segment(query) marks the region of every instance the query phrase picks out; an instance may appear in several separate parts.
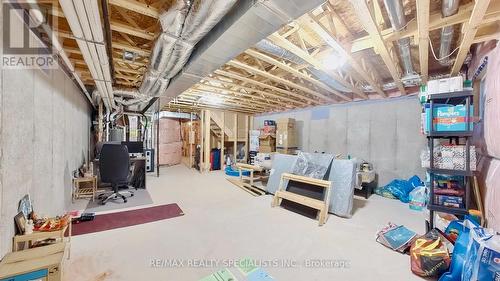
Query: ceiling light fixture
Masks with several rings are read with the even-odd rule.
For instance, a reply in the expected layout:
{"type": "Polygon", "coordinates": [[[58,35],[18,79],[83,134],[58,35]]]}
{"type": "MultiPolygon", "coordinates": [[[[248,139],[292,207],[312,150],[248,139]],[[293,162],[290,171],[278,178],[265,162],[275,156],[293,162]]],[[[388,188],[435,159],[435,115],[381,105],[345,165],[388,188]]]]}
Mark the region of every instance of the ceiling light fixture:
{"type": "Polygon", "coordinates": [[[345,58],[347,57],[343,56],[336,52],[331,52],[323,61],[323,67],[328,70],[336,70],[340,68],[345,64],[347,59],[345,58]]]}

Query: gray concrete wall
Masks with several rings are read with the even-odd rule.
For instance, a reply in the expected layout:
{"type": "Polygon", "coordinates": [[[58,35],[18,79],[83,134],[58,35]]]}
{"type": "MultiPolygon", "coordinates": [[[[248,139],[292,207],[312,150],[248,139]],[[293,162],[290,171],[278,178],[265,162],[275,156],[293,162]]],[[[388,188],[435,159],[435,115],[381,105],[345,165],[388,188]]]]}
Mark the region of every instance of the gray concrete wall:
{"type": "Polygon", "coordinates": [[[41,215],[52,216],[60,214],[67,210],[71,201],[71,172],[80,166],[87,158],[91,124],[90,115],[91,109],[85,97],[61,69],[47,71],[35,70],[10,70],[2,69],[0,83],[0,256],[11,250],[11,243],[14,232],[13,218],[17,213],[18,201],[26,194],[30,195],[36,212],[41,215]]]}
{"type": "Polygon", "coordinates": [[[339,105],[323,106],[272,114],[256,116],[254,120],[254,130],[263,125],[263,121],[267,119],[275,120],[279,118],[295,118],[297,127],[300,148],[307,152],[325,152],[346,155],[363,159],[372,163],[379,175],[379,184],[385,184],[395,178],[407,178],[415,174],[422,177],[424,173],[420,163],[420,152],[426,145],[425,137],[420,134],[420,105],[416,96],[405,97],[382,100],[364,101],[339,105]]]}

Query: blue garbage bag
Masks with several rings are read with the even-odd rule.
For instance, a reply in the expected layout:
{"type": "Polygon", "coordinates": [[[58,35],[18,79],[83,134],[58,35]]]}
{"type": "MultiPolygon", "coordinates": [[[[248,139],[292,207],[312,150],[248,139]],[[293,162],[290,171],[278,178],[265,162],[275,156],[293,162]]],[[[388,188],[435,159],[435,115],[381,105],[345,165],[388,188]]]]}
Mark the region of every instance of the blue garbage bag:
{"type": "Polygon", "coordinates": [[[445,232],[448,235],[450,235],[450,230],[453,229],[453,231],[459,231],[457,240],[455,241],[451,264],[449,270],[440,277],[438,281],[461,281],[461,277],[464,265],[467,252],[467,248],[470,240],[470,236],[469,233],[471,228],[478,227],[479,225],[467,216],[463,221],[452,221],[448,227],[445,232]]]}
{"type": "Polygon", "coordinates": [[[415,187],[424,185],[423,183],[417,175],[415,175],[407,180],[395,179],[385,186],[379,187],[375,189],[375,193],[381,196],[394,199],[398,199],[404,203],[409,203],[409,194],[415,187]]]}

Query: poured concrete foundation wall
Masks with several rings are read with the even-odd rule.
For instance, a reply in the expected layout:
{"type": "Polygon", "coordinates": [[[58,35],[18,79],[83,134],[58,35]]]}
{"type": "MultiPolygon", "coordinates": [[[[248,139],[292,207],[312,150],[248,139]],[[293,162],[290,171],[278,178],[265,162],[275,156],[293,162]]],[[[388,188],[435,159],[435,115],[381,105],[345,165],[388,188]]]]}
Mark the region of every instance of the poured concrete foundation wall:
{"type": "Polygon", "coordinates": [[[421,168],[420,157],[420,152],[426,145],[425,139],[420,133],[420,114],[421,108],[416,96],[408,96],[408,97],[350,103],[341,105],[323,106],[274,114],[256,116],[254,120],[254,129],[261,127],[265,119],[275,120],[281,118],[295,118],[300,149],[307,152],[326,152],[335,154],[350,155],[354,157],[363,159],[372,163],[379,176],[379,185],[383,185],[395,178],[407,178],[416,174],[423,177],[425,171],[421,168]]]}
{"type": "MultiPolygon", "coordinates": [[[[90,116],[91,108],[86,98],[63,71],[59,69],[46,71],[36,70],[10,70],[2,69],[0,83],[0,213],[0,256],[11,250],[11,243],[14,232],[14,217],[17,213],[19,199],[26,194],[30,194],[36,213],[46,216],[54,216],[64,213],[71,202],[71,172],[79,167],[87,158],[91,123],[90,116]]],[[[0,55],[4,51],[0,49],[0,55]]]]}

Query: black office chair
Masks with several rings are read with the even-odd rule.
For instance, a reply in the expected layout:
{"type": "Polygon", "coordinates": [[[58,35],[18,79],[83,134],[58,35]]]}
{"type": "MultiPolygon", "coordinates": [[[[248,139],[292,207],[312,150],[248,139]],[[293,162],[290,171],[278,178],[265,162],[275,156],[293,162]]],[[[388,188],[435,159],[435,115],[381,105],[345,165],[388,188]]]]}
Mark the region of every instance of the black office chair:
{"type": "Polygon", "coordinates": [[[111,183],[113,190],[112,194],[101,194],[98,198],[102,200],[101,204],[105,204],[110,200],[121,197],[126,204],[127,200],[125,194],[130,197],[134,195],[132,191],[118,191],[119,186],[128,186],[129,170],[129,164],[130,160],[127,146],[119,144],[103,144],[99,157],[99,166],[101,181],[105,183],[111,183]]]}

